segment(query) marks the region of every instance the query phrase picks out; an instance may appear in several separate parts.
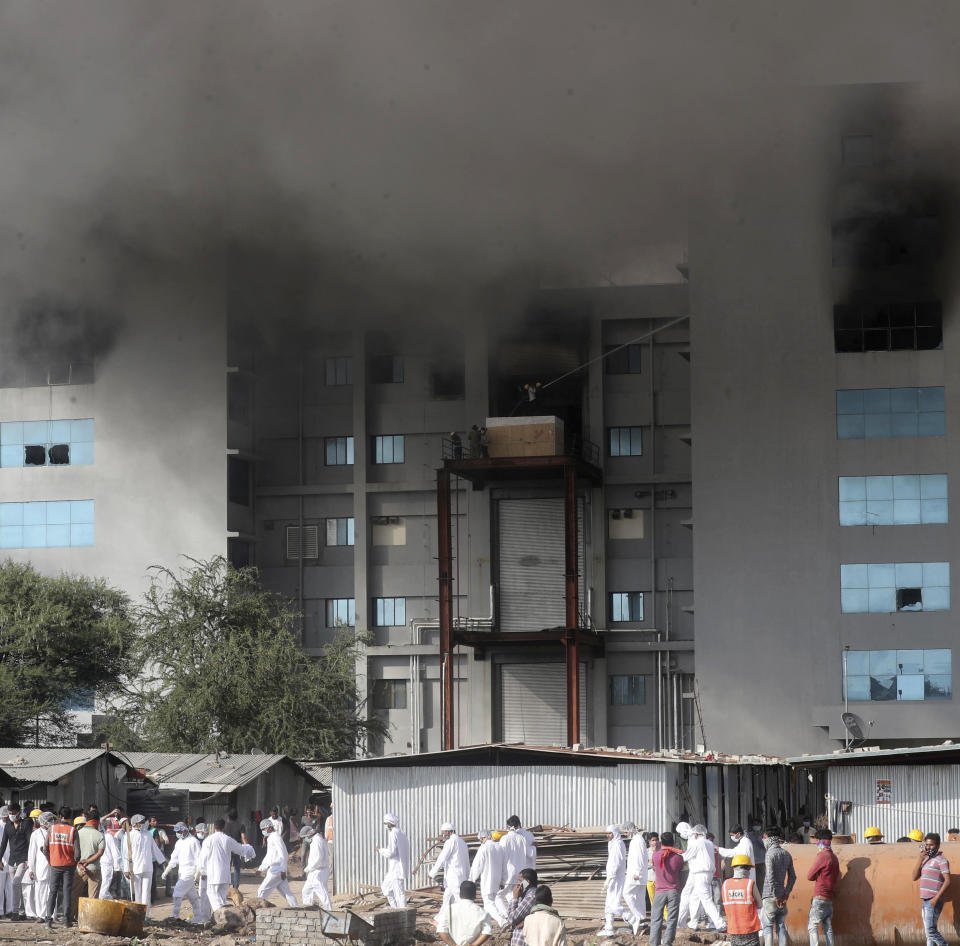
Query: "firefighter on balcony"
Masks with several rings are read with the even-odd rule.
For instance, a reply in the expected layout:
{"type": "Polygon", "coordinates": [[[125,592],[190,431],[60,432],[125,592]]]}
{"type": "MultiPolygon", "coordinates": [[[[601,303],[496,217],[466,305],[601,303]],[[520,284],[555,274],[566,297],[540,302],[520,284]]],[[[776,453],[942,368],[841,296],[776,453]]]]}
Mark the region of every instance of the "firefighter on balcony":
{"type": "Polygon", "coordinates": [[[751,859],[746,854],[736,854],[732,860],[734,877],[723,882],[722,889],[722,901],[727,923],[727,936],[732,946],[759,946],[761,926],[758,909],[762,903],[761,895],[755,882],[751,877],[752,865],[751,859]]]}

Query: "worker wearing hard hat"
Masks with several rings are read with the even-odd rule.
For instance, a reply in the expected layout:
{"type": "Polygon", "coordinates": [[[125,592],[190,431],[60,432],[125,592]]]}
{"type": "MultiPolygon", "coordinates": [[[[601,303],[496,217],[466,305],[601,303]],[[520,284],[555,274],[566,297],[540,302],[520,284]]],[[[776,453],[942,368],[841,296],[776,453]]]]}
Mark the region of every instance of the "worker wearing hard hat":
{"type": "Polygon", "coordinates": [[[880,844],[884,843],[883,839],[883,835],[879,828],[875,826],[869,826],[864,832],[864,838],[867,844],[880,844]]]}
{"type": "Polygon", "coordinates": [[[759,915],[759,908],[762,904],[761,894],[752,875],[753,867],[751,858],[747,854],[739,853],[732,857],[733,878],[727,879],[722,886],[721,898],[727,922],[727,932],[729,937],[740,946],[759,946],[760,934],[762,927],[759,915]]]}
{"type": "Polygon", "coordinates": [[[436,878],[442,870],[444,894],[441,905],[441,911],[446,905],[454,906],[460,898],[460,884],[467,879],[470,869],[469,854],[466,842],[457,835],[454,825],[449,821],[440,825],[440,834],[444,842],[438,857],[429,871],[429,877],[436,878]]]}
{"type": "Polygon", "coordinates": [[[917,842],[922,842],[924,838],[923,832],[919,829],[912,829],[908,834],[909,840],[917,842]]]}

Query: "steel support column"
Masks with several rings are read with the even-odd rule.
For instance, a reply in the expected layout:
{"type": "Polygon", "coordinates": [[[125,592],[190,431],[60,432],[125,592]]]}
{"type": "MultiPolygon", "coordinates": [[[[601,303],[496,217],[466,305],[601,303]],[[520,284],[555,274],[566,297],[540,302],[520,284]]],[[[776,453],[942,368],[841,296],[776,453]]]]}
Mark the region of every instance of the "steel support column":
{"type": "Polygon", "coordinates": [[[439,636],[441,667],[442,705],[442,749],[447,750],[454,748],[454,704],[452,602],[453,562],[451,524],[451,495],[450,472],[442,468],[437,470],[437,503],[439,582],[439,636]]]}
{"type": "Polygon", "coordinates": [[[579,720],[579,665],[578,642],[579,609],[578,592],[578,544],[576,486],[576,468],[572,463],[564,467],[565,556],[565,588],[566,632],[564,641],[566,654],[566,686],[567,728],[568,746],[580,743],[579,720]]]}

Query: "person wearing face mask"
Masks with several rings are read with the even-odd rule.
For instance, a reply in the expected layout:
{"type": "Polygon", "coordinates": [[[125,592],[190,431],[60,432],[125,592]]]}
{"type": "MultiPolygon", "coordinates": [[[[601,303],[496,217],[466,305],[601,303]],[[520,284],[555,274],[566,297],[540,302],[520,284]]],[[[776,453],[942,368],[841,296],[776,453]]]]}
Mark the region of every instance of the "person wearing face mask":
{"type": "Polygon", "coordinates": [[[623,899],[628,911],[627,919],[635,936],[639,934],[640,929],[646,918],[644,897],[648,874],[648,848],[646,839],[632,822],[623,827],[631,836],[627,851],[627,860],[623,894],[623,899]]]}
{"type": "Polygon", "coordinates": [[[796,882],[796,875],[791,854],[782,847],[782,831],[778,826],[772,825],[766,828],[763,835],[763,842],[766,849],[764,880],[762,891],[763,905],[761,920],[763,927],[765,946],[773,946],[774,930],[776,928],[779,946],[786,946],[787,942],[786,920],[787,910],[787,900],[796,882]]]}
{"type": "Polygon", "coordinates": [[[807,875],[807,879],[815,883],[814,894],[811,904],[808,920],[808,930],[810,946],[819,946],[818,927],[822,927],[827,946],[833,946],[834,942],[832,923],[834,889],[839,875],[839,861],[832,849],[832,832],[828,829],[821,829],[817,834],[818,853],[807,875]]]}
{"type": "Polygon", "coordinates": [[[0,859],[4,864],[4,872],[8,875],[7,888],[10,897],[7,906],[7,916],[14,921],[26,921],[26,915],[24,909],[22,883],[27,870],[27,860],[30,838],[33,832],[33,822],[29,819],[24,819],[19,804],[11,803],[8,807],[10,820],[0,843],[0,859]]]}
{"type": "Polygon", "coordinates": [[[68,927],[72,925],[69,916],[73,876],[80,857],[80,845],[76,830],[72,824],[72,810],[65,806],[60,809],[58,821],[50,826],[42,847],[43,854],[50,864],[51,872],[51,884],[44,917],[47,928],[52,928],[54,910],[59,892],[63,910],[63,924],[68,927]]]}
{"type": "Polygon", "coordinates": [[[121,856],[124,875],[130,883],[134,901],[144,904],[146,908],[145,917],[149,919],[151,908],[151,887],[153,876],[153,862],[164,864],[167,859],[149,832],[146,818],[141,814],[134,814],[130,820],[131,829],[125,833],[121,842],[121,856]]]}
{"type": "Polygon", "coordinates": [[[190,904],[192,911],[191,923],[200,924],[200,906],[199,897],[194,877],[200,853],[200,842],[190,834],[188,826],[183,822],[178,822],[174,827],[174,833],[177,839],[167,865],[160,876],[165,881],[172,870],[177,867],[178,872],[176,884],[173,888],[173,905],[172,918],[179,919],[182,902],[185,897],[190,904]]]}
{"type": "Polygon", "coordinates": [[[683,856],[689,867],[689,875],[685,890],[689,888],[689,897],[686,903],[681,902],[678,924],[682,925],[685,919],[689,918],[689,928],[693,930],[697,929],[697,917],[701,908],[715,928],[722,933],[727,927],[713,899],[712,881],[716,868],[714,845],[706,838],[707,831],[705,825],[697,825],[691,829],[691,836],[683,856]]]}
{"type": "Polygon", "coordinates": [[[444,841],[441,851],[429,872],[430,878],[436,878],[441,871],[443,872],[443,883],[444,893],[441,905],[441,910],[446,906],[455,904],[459,898],[460,884],[468,878],[470,866],[468,849],[465,841],[457,835],[454,825],[448,821],[440,825],[440,833],[444,841]]]}
{"type": "Polygon", "coordinates": [[[804,843],[812,843],[818,840],[817,831],[812,826],[809,816],[804,816],[800,827],[797,832],[804,843]]]}
{"type": "MultiPolygon", "coordinates": [[[[729,835],[734,846],[730,848],[718,847],[717,849],[722,858],[730,858],[740,855],[746,856],[752,865],[754,864],[755,851],[752,840],[744,832],[743,827],[739,824],[735,824],[731,829],[729,835]]],[[[757,878],[755,868],[751,865],[750,872],[750,879],[756,882],[757,878]]]]}
{"type": "MultiPolygon", "coordinates": [[[[315,899],[319,906],[327,910],[332,910],[328,889],[328,884],[330,869],[329,849],[322,838],[315,843],[309,845],[309,853],[304,868],[306,879],[301,892],[302,903],[309,906],[315,899]]],[[[316,834],[316,829],[311,823],[299,829],[301,840],[311,840],[316,834]]]]}
{"type": "Polygon", "coordinates": [[[732,859],[733,877],[723,882],[721,895],[722,903],[727,920],[727,931],[731,946],[759,946],[759,934],[762,928],[758,910],[762,903],[759,890],[750,875],[751,862],[747,854],[737,854],[732,859]]]}
{"type": "Polygon", "coordinates": [[[482,897],[483,907],[500,928],[507,922],[507,915],[500,910],[498,899],[499,892],[503,884],[505,868],[502,850],[498,842],[492,841],[492,831],[483,828],[477,833],[480,846],[475,855],[468,878],[476,884],[482,897]]]}
{"type": "Polygon", "coordinates": [[[928,945],[947,946],[946,941],[938,929],[938,922],[943,906],[943,899],[950,885],[950,864],[940,851],[941,840],[939,834],[931,832],[926,834],[921,852],[912,874],[912,881],[919,881],[922,919],[928,945]]]}
{"type": "Polygon", "coordinates": [[[520,873],[520,879],[513,889],[513,896],[507,905],[507,917],[512,929],[510,946],[526,946],[526,941],[524,935],[524,921],[536,904],[536,892],[538,884],[538,876],[536,870],[532,868],[524,868],[520,873]]]}
{"type": "Polygon", "coordinates": [[[377,845],[375,851],[387,860],[387,869],[380,888],[392,908],[402,908],[407,906],[405,886],[410,870],[409,842],[407,836],[400,828],[398,817],[390,812],[383,815],[383,823],[388,831],[388,843],[385,849],[377,845]]]}
{"type": "Polygon", "coordinates": [[[605,899],[605,924],[598,934],[601,938],[615,936],[614,921],[619,908],[624,886],[626,866],[626,850],[617,825],[611,824],[606,827],[606,834],[608,841],[608,855],[605,872],[606,878],[604,883],[605,899]]]}

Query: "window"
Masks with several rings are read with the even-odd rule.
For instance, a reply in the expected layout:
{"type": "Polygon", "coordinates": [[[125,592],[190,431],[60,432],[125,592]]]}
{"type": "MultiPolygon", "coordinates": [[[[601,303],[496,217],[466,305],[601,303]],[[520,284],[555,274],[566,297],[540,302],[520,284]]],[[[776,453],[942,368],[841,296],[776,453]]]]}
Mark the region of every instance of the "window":
{"type": "Polygon", "coordinates": [[[89,384],[94,382],[94,368],[91,362],[79,361],[75,362],[60,362],[49,364],[42,362],[28,363],[4,366],[0,371],[0,388],[40,386],[71,384],[89,384]]]}
{"type": "Polygon", "coordinates": [[[326,546],[351,546],[355,545],[354,536],[354,517],[345,517],[343,518],[327,518],[326,523],[326,546]]]}
{"type": "Polygon", "coordinates": [[[325,439],[325,462],[326,466],[345,465],[352,465],[354,461],[354,437],[332,437],[325,439]]]}
{"type": "Polygon", "coordinates": [[[406,544],[406,524],[404,518],[391,516],[372,517],[371,540],[374,546],[402,546],[406,544]]]}
{"type": "Polygon", "coordinates": [[[348,356],[341,356],[339,357],[331,357],[326,359],[326,386],[340,386],[352,384],[352,358],[348,356]]]}
{"type": "Polygon", "coordinates": [[[80,547],[94,545],[94,500],[76,500],[78,501],[14,502],[0,503],[0,549],[80,547]]]}
{"type": "Polygon", "coordinates": [[[898,650],[848,651],[845,657],[845,696],[852,701],[914,701],[952,699],[952,655],[949,649],[931,650],[898,650]]]}
{"type": "Polygon", "coordinates": [[[942,348],[942,323],[941,304],[937,301],[910,304],[884,304],[834,305],[835,352],[841,353],[875,351],[933,350],[942,348]]]}
{"type": "Polygon", "coordinates": [[[246,506],[250,505],[251,470],[249,462],[231,455],[228,459],[228,502],[246,506]]]}
{"type": "Polygon", "coordinates": [[[874,161],[874,139],[872,135],[862,135],[853,135],[843,136],[841,140],[841,154],[843,167],[863,167],[872,165],[874,161]]]}
{"type": "Polygon", "coordinates": [[[325,603],[326,607],[326,627],[355,626],[355,600],[352,598],[346,599],[327,599],[325,603]]]}
{"type": "Polygon", "coordinates": [[[370,382],[375,384],[392,383],[402,383],[404,379],[404,368],[403,357],[396,355],[373,355],[370,361],[370,382]]]}
{"type": "Polygon", "coordinates": [[[609,437],[609,453],[610,457],[633,456],[642,456],[642,427],[612,427],[608,429],[609,437]]]}
{"type": "Polygon", "coordinates": [[[373,437],[374,459],[374,464],[399,464],[404,463],[404,435],[380,435],[373,437]]]}
{"type": "Polygon", "coordinates": [[[247,541],[236,538],[230,538],[228,541],[228,558],[233,567],[239,569],[251,566],[253,560],[252,543],[247,541]]]}
{"type": "Polygon", "coordinates": [[[643,620],[643,593],[637,592],[616,592],[611,594],[611,622],[638,622],[643,620]]]}
{"type": "Polygon", "coordinates": [[[405,609],[405,598],[374,598],[374,625],[379,627],[402,626],[406,624],[405,609]]]}
{"type": "Polygon", "coordinates": [[[94,456],[93,439],[94,423],[92,419],[0,423],[0,466],[5,467],[76,465],[88,465],[93,463],[94,456]]]}
{"type": "Polygon", "coordinates": [[[608,509],[608,535],[611,540],[628,539],[644,539],[644,510],[639,508],[608,509]]]}
{"type": "Polygon", "coordinates": [[[454,400],[464,398],[465,388],[464,369],[462,365],[455,365],[442,368],[436,368],[431,371],[430,378],[431,396],[435,399],[447,399],[454,400]]]}
{"type": "Polygon", "coordinates": [[[896,611],[950,611],[950,567],[948,562],[928,562],[924,563],[851,564],[841,565],[841,609],[843,613],[892,613],[896,611]]]}
{"type": "Polygon", "coordinates": [[[372,684],[372,702],[374,710],[407,709],[407,684],[405,680],[374,680],[372,684]]]}
{"type": "Polygon", "coordinates": [[[929,524],[948,522],[947,503],[947,476],[943,474],[925,475],[870,476],[862,477],[839,477],[839,520],[841,526],[874,525],[929,524]]]}
{"type": "Polygon", "coordinates": [[[945,434],[944,387],[923,387],[919,388],[865,389],[837,390],[837,439],[866,439],[900,437],[911,438],[941,436],[945,434]]]}
{"type": "Polygon", "coordinates": [[[645,705],[645,677],[641,675],[612,675],[609,677],[610,683],[610,705],[645,705]]]}
{"type": "Polygon", "coordinates": [[[319,558],[318,537],[318,527],[314,525],[305,525],[302,530],[302,536],[300,526],[287,526],[286,531],[286,558],[291,560],[310,559],[315,559],[319,558]]]}
{"type": "Polygon", "coordinates": [[[641,374],[641,367],[642,349],[640,344],[629,344],[625,346],[606,346],[605,368],[606,374],[641,374]]]}

